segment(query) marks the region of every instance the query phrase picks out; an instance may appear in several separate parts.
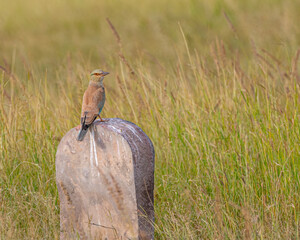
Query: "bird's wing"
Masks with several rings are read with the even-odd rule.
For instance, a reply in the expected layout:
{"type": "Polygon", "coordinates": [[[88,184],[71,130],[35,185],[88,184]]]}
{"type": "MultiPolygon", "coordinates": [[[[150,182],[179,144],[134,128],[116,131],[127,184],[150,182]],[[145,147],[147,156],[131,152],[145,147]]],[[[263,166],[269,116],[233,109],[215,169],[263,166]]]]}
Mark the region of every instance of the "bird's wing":
{"type": "Polygon", "coordinates": [[[82,109],[81,118],[81,122],[85,120],[85,124],[91,124],[97,117],[99,113],[99,108],[97,103],[98,99],[98,97],[96,97],[98,94],[97,88],[90,86],[89,86],[85,92],[83,98],[82,109]]]}

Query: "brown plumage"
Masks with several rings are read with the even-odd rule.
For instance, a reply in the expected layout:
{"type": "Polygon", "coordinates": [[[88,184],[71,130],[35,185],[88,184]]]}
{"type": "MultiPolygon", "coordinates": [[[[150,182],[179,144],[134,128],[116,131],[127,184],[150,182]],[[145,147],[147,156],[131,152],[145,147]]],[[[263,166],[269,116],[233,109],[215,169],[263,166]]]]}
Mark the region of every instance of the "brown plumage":
{"type": "Polygon", "coordinates": [[[102,120],[100,116],[100,114],[103,108],[105,101],[105,90],[103,84],[103,82],[104,76],[108,74],[107,72],[103,72],[102,70],[96,70],[91,73],[91,79],[88,87],[84,94],[83,99],[81,117],[81,128],[77,138],[78,141],[82,141],[88,129],[91,125],[96,119],[99,116],[102,122],[102,120]]]}
{"type": "Polygon", "coordinates": [[[99,114],[101,107],[104,107],[100,104],[102,101],[104,106],[105,93],[105,89],[97,84],[92,82],[93,83],[90,83],[87,89],[84,94],[83,99],[81,117],[81,124],[85,117],[85,122],[86,124],[90,124],[96,119],[99,114]]]}

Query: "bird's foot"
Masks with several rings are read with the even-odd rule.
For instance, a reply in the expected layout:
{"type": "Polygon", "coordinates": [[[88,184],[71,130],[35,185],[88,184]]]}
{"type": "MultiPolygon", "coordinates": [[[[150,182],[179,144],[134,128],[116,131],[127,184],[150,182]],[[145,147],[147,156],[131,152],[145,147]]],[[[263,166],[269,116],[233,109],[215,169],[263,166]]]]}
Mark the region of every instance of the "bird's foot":
{"type": "Polygon", "coordinates": [[[100,115],[101,114],[98,115],[100,119],[100,122],[107,122],[109,120],[103,120],[100,115]]]}

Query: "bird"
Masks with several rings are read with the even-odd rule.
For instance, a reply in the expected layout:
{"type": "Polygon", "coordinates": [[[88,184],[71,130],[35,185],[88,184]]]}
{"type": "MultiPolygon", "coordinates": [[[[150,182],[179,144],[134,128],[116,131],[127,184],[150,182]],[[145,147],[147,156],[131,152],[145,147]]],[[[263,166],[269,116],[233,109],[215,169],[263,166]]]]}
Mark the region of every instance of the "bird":
{"type": "MultiPolygon", "coordinates": [[[[87,133],[88,129],[96,119],[99,116],[101,122],[103,122],[102,118],[101,118],[100,114],[104,106],[105,100],[105,89],[103,85],[103,81],[105,76],[109,74],[109,72],[105,72],[99,69],[95,69],[97,70],[92,71],[90,75],[90,81],[88,86],[83,96],[82,108],[81,115],[81,127],[79,133],[77,137],[77,141],[82,141],[87,133]]],[[[79,129],[80,124],[77,128],[79,129]]]]}

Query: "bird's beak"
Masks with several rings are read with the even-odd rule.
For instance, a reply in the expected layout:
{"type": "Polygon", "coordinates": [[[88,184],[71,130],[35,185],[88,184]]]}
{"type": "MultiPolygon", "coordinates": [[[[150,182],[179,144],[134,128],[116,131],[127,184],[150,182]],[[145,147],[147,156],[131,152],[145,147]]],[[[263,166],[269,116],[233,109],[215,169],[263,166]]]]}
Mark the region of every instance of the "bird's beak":
{"type": "Polygon", "coordinates": [[[104,72],[102,73],[104,77],[105,76],[109,74],[109,72],[104,72]]]}

